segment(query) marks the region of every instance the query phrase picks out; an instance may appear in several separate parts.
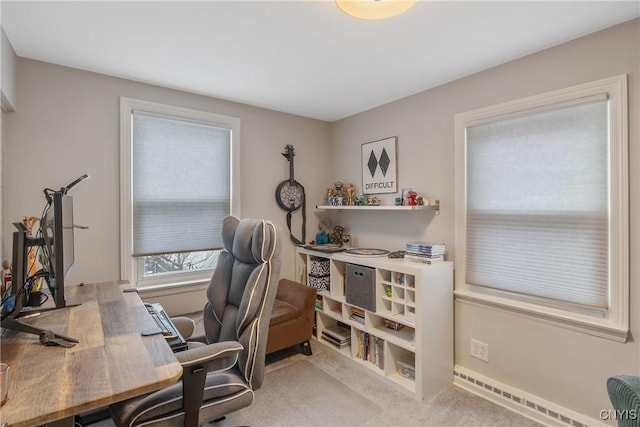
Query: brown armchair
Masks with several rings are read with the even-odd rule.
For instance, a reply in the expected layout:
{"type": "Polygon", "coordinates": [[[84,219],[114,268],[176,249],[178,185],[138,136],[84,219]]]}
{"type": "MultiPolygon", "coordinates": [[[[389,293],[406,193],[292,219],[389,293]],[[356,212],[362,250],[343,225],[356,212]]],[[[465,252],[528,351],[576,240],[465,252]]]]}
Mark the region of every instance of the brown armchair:
{"type": "Polygon", "coordinates": [[[284,278],[279,281],[276,298],[273,308],[269,325],[266,352],[268,354],[299,344],[304,354],[308,355],[312,354],[309,340],[312,336],[315,310],[316,289],[284,278]]]}

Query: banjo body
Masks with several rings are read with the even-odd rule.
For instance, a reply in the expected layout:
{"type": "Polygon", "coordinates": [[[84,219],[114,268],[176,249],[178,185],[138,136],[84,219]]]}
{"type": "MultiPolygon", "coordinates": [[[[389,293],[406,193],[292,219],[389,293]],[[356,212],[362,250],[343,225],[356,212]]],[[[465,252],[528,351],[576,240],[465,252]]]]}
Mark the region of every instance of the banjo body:
{"type": "Polygon", "coordinates": [[[278,205],[284,210],[290,212],[294,212],[303,206],[305,200],[304,187],[294,179],[294,164],[293,157],[295,156],[293,146],[287,144],[286,150],[282,155],[288,159],[290,168],[289,179],[281,182],[276,189],[275,195],[278,205]]]}

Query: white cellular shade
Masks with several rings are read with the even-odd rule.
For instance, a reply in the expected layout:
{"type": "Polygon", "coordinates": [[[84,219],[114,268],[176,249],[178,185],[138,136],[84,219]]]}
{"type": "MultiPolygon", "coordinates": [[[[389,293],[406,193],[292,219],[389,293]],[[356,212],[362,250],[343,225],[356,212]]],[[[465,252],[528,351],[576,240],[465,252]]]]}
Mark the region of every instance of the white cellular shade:
{"type": "Polygon", "coordinates": [[[156,116],[135,110],[133,114],[132,151],[133,256],[218,249],[222,247],[221,234],[222,219],[231,212],[231,180],[230,175],[231,153],[231,129],[183,120],[156,116]]]}
{"type": "Polygon", "coordinates": [[[604,99],[468,127],[466,137],[466,201],[467,205],[466,256],[466,284],[604,309],[608,308],[609,256],[609,161],[608,101],[604,99]]]}

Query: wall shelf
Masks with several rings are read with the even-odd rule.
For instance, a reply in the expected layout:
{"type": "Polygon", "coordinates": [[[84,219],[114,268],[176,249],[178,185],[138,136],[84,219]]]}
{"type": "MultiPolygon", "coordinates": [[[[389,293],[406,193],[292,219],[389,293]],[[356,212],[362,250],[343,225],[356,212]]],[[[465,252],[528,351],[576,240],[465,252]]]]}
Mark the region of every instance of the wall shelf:
{"type": "Polygon", "coordinates": [[[433,209],[436,215],[439,215],[440,209],[440,204],[438,199],[428,205],[404,206],[387,205],[363,206],[335,205],[316,205],[316,210],[336,210],[340,211],[345,210],[356,210],[363,211],[361,210],[378,211],[416,211],[420,210],[433,209]]]}

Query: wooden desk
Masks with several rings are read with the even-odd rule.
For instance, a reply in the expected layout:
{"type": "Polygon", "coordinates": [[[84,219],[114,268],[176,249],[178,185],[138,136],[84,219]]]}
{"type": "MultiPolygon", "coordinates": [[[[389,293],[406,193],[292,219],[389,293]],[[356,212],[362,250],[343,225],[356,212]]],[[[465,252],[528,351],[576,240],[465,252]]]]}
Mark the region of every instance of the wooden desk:
{"type": "Polygon", "coordinates": [[[0,410],[0,420],[10,426],[34,426],[66,419],[83,412],[98,408],[171,385],[180,379],[183,370],[162,335],[142,337],[140,332],[155,326],[137,293],[133,292],[123,293],[123,289],[130,287],[125,281],[66,287],[67,304],[82,303],[78,306],[44,313],[32,318],[21,319],[25,322],[79,339],[80,343],[71,348],[40,345],[38,336],[7,330],[0,344],[2,362],[10,364],[9,400],[0,410]]]}

